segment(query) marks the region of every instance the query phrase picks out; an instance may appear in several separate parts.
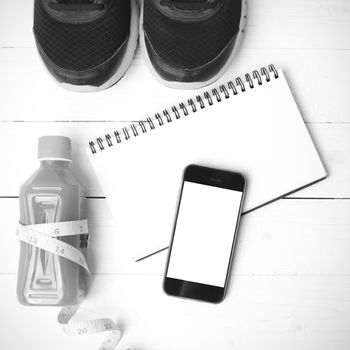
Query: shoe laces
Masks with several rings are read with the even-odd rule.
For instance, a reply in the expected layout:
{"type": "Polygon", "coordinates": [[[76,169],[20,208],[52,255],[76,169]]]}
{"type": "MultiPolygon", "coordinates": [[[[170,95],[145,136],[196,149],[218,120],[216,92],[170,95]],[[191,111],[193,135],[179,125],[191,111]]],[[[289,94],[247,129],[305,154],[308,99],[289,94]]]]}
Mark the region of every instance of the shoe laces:
{"type": "Polygon", "coordinates": [[[105,9],[106,8],[106,4],[105,2],[101,2],[97,3],[93,0],[58,0],[56,1],[52,1],[48,4],[51,9],[58,11],[100,11],[105,9]]]}
{"type": "Polygon", "coordinates": [[[165,6],[171,8],[176,8],[184,10],[204,10],[211,9],[216,7],[218,3],[218,0],[166,0],[161,0],[160,3],[161,6],[165,6]]]}

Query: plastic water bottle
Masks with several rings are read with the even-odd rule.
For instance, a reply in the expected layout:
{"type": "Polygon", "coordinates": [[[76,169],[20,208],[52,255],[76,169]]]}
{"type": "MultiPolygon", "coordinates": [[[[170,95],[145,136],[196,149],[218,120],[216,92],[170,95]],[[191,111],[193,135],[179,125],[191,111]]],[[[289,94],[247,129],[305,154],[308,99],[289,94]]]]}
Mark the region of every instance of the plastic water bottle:
{"type": "MultiPolygon", "coordinates": [[[[60,136],[44,136],[39,139],[38,150],[38,158],[40,162],[40,168],[20,187],[20,221],[22,225],[81,220],[87,219],[85,206],[86,202],[84,190],[70,169],[71,157],[71,142],[69,138],[60,136]]],[[[56,306],[73,305],[79,303],[83,297],[86,290],[86,284],[85,271],[82,267],[67,259],[25,243],[21,241],[17,288],[18,301],[26,305],[52,305],[56,306]]],[[[58,238],[84,252],[87,245],[87,235],[72,235],[58,238]]]]}

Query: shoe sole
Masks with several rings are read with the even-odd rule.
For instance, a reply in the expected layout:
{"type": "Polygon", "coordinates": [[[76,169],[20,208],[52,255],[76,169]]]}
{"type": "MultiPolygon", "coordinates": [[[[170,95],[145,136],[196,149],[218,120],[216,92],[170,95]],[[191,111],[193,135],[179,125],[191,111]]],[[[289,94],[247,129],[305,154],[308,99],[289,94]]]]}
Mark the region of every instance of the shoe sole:
{"type": "MultiPolygon", "coordinates": [[[[130,0],[131,10],[130,31],[125,54],[120,65],[116,71],[106,82],[99,86],[87,85],[76,85],[57,81],[51,74],[47,68],[45,64],[43,64],[45,68],[48,72],[51,78],[59,85],[65,89],[75,92],[95,92],[104,90],[114,85],[124,76],[130,65],[134,56],[135,51],[137,46],[139,33],[138,28],[139,15],[140,11],[139,6],[136,0],[130,0]]],[[[41,61],[43,63],[42,58],[41,61]]]]}
{"type": "Polygon", "coordinates": [[[139,38],[141,50],[147,66],[151,73],[158,82],[167,87],[178,89],[186,89],[190,90],[197,89],[204,87],[211,84],[220,78],[224,73],[231,65],[236,55],[240,48],[247,22],[247,5],[246,0],[242,1],[242,9],[239,30],[237,37],[236,42],[232,51],[227,61],[217,74],[208,80],[199,82],[185,82],[171,81],[163,79],[157,72],[154,68],[151,62],[146,46],[144,33],[143,28],[143,4],[141,10],[139,32],[139,38]]]}

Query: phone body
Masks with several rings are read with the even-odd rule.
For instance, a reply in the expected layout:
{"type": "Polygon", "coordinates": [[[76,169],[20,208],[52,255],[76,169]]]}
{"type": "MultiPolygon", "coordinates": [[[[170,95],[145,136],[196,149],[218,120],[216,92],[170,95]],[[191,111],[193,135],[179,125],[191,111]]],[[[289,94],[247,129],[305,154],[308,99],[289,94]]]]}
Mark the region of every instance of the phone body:
{"type": "Polygon", "coordinates": [[[219,303],[224,299],[227,289],[234,248],[239,225],[246,185],[245,177],[238,173],[194,165],[188,165],[184,171],[179,194],[173,230],[167,260],[163,284],[164,290],[168,295],[215,303],[219,303]]]}

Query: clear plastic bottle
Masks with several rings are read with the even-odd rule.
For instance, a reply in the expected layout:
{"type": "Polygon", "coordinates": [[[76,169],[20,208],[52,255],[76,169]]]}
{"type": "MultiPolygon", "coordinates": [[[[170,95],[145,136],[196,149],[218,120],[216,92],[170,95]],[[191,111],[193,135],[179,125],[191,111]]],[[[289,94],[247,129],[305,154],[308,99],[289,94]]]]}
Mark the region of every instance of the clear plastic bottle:
{"type": "MultiPolygon", "coordinates": [[[[20,221],[22,225],[67,221],[81,220],[86,219],[85,196],[83,188],[69,168],[71,161],[71,142],[69,138],[60,136],[44,136],[39,139],[38,150],[38,158],[40,162],[40,167],[20,188],[20,221]]],[[[56,306],[73,305],[80,302],[86,291],[86,276],[85,271],[82,267],[67,259],[32,246],[21,241],[17,288],[18,301],[25,305],[51,305],[56,306]]],[[[72,235],[58,238],[61,240],[79,249],[84,253],[87,246],[87,235],[72,235]]]]}

